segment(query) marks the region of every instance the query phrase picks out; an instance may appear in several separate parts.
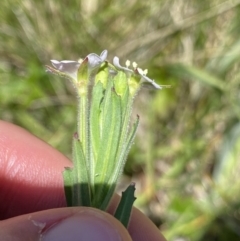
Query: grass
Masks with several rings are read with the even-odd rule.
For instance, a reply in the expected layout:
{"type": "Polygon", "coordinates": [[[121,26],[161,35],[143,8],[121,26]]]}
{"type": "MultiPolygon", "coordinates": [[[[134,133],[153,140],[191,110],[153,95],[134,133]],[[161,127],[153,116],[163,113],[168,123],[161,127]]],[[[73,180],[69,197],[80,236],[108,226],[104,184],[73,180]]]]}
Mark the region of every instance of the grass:
{"type": "Polygon", "coordinates": [[[120,57],[123,64],[127,59],[138,62],[141,68],[149,68],[149,76],[161,84],[171,84],[172,88],[157,92],[145,88],[136,99],[133,115],[140,114],[140,125],[135,143],[126,166],[122,185],[130,179],[137,183],[137,206],[149,216],[170,241],[179,239],[186,240],[239,240],[240,185],[238,181],[240,142],[239,135],[240,125],[239,88],[240,44],[239,40],[240,0],[228,1],[215,0],[211,1],[186,0],[182,1],[173,0],[133,1],[106,1],[102,2],[97,0],[64,2],[55,0],[51,1],[10,0],[0,3],[0,118],[20,125],[58,149],[66,155],[71,157],[71,139],[75,129],[76,103],[74,91],[68,82],[45,73],[44,66],[51,59],[77,59],[91,52],[99,53],[104,49],[108,49],[110,54],[109,59],[116,55],[120,57]]]}

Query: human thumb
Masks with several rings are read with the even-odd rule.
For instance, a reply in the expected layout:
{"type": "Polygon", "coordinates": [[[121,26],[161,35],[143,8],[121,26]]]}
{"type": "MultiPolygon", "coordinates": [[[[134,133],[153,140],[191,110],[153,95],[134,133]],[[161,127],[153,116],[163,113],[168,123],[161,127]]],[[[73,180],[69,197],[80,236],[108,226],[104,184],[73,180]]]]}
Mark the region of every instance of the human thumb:
{"type": "Polygon", "coordinates": [[[63,208],[47,210],[20,216],[1,221],[0,224],[0,241],[20,241],[31,240],[36,241],[77,241],[91,241],[95,240],[102,241],[120,240],[127,241],[131,239],[127,231],[119,221],[109,214],[94,208],[82,207],[75,207],[71,208],[63,208]]]}

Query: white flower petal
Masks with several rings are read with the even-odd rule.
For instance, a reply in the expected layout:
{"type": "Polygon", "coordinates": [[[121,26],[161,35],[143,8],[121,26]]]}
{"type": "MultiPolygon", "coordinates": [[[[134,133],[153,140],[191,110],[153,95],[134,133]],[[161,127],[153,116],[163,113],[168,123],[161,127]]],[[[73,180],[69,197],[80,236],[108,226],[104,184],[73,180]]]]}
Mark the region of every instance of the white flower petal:
{"type": "Polygon", "coordinates": [[[80,64],[79,62],[75,61],[64,60],[59,62],[60,61],[55,60],[51,60],[53,66],[58,70],[62,72],[66,72],[71,73],[75,72],[79,68],[80,64]]]}
{"type": "Polygon", "coordinates": [[[101,54],[100,55],[101,60],[102,58],[102,62],[104,62],[107,58],[108,51],[107,50],[103,50],[101,54]]]}
{"type": "Polygon", "coordinates": [[[98,66],[102,63],[102,60],[97,54],[93,53],[91,55],[90,53],[87,57],[88,59],[88,63],[90,68],[94,68],[98,66]]]}
{"type": "Polygon", "coordinates": [[[118,69],[123,70],[126,74],[126,72],[129,73],[133,73],[133,71],[132,70],[125,67],[122,67],[119,62],[119,59],[116,55],[113,59],[113,65],[118,69]]]}
{"type": "Polygon", "coordinates": [[[136,69],[138,65],[136,62],[133,62],[132,65],[134,69],[136,69]]]}
{"type": "Polygon", "coordinates": [[[93,53],[92,53],[87,56],[89,65],[90,68],[93,69],[98,66],[100,65],[106,60],[107,56],[107,50],[104,50],[99,57],[97,54],[93,53]]]}
{"type": "Polygon", "coordinates": [[[152,84],[154,88],[155,87],[157,89],[162,89],[162,86],[161,86],[154,82],[155,81],[151,79],[146,76],[142,75],[142,80],[140,81],[145,82],[152,84]]]}
{"type": "Polygon", "coordinates": [[[104,50],[100,55],[99,57],[97,54],[93,53],[89,54],[86,58],[88,58],[88,63],[90,68],[93,69],[97,67],[103,63],[106,60],[107,56],[107,52],[108,54],[107,50],[104,50]]]}
{"type": "Polygon", "coordinates": [[[77,75],[77,71],[80,65],[80,63],[76,61],[64,60],[63,61],[51,60],[51,62],[53,66],[54,67],[58,70],[62,72],[67,74],[68,75],[72,78],[76,79],[77,75]]]}
{"type": "Polygon", "coordinates": [[[141,74],[142,79],[141,77],[141,82],[149,83],[153,85],[153,87],[155,87],[157,89],[162,89],[162,86],[159,85],[154,82],[155,81],[146,76],[143,70],[139,68],[137,68],[137,71],[140,76],[141,74]]]}
{"type": "Polygon", "coordinates": [[[119,59],[116,55],[113,59],[113,65],[117,68],[121,69],[122,67],[119,62],[119,59]]]}

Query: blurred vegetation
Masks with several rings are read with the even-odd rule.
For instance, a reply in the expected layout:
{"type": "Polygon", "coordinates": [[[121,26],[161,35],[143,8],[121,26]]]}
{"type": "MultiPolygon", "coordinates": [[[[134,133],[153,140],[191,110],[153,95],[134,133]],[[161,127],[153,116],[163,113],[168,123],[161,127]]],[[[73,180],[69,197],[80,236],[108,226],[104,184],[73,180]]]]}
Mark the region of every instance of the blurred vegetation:
{"type": "Polygon", "coordinates": [[[176,240],[240,240],[240,184],[238,180],[240,171],[240,94],[239,90],[240,84],[240,0],[223,1],[219,0],[154,0],[150,1],[130,0],[117,1],[111,0],[100,1],[96,0],[80,1],[34,0],[3,0],[0,4],[0,119],[20,125],[58,149],[71,158],[71,138],[75,130],[76,102],[74,91],[68,81],[46,74],[44,67],[52,59],[62,60],[67,59],[75,60],[92,52],[100,53],[104,49],[109,49],[109,61],[115,55],[121,57],[121,63],[128,59],[137,62],[140,67],[149,69],[149,76],[160,84],[171,84],[172,88],[159,91],[144,89],[136,99],[133,114],[139,113],[141,122],[136,141],[126,166],[122,184],[128,183],[130,179],[137,183],[137,198],[136,205],[153,220],[169,241],[176,240]]]}

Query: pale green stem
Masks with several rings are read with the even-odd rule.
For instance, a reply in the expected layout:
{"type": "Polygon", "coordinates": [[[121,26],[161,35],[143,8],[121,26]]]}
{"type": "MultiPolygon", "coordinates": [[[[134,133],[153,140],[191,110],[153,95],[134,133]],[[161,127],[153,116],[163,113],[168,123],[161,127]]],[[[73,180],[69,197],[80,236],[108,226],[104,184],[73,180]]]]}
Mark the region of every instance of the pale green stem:
{"type": "MultiPolygon", "coordinates": [[[[91,156],[90,149],[90,139],[89,120],[89,103],[88,99],[87,94],[84,95],[82,94],[78,102],[78,128],[77,128],[80,141],[81,141],[83,150],[85,157],[87,171],[88,175],[89,183],[91,187],[91,190],[93,190],[94,184],[94,178],[93,180],[94,174],[94,169],[91,156]]],[[[90,193],[90,198],[92,194],[94,193],[90,193]]]]}

